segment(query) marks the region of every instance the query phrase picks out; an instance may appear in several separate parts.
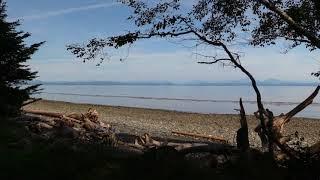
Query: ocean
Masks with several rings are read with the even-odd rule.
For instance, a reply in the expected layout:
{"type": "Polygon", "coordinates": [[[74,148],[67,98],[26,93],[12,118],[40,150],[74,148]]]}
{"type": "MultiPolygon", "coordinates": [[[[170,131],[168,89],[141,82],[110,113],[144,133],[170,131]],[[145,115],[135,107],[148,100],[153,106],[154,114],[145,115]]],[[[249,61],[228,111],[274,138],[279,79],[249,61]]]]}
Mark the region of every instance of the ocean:
{"type": "MultiPolygon", "coordinates": [[[[187,112],[207,113],[234,114],[239,113],[234,109],[239,109],[239,98],[243,98],[245,109],[247,114],[251,114],[257,110],[255,99],[255,94],[251,86],[190,86],[168,85],[41,85],[42,93],[35,95],[44,99],[79,103],[118,106],[137,107],[157,109],[173,110],[187,112]]],[[[287,112],[297,105],[312,93],[315,88],[314,86],[259,86],[265,107],[270,109],[276,115],[287,112]]],[[[298,114],[297,117],[320,118],[320,95],[314,99],[314,103],[298,114]]]]}

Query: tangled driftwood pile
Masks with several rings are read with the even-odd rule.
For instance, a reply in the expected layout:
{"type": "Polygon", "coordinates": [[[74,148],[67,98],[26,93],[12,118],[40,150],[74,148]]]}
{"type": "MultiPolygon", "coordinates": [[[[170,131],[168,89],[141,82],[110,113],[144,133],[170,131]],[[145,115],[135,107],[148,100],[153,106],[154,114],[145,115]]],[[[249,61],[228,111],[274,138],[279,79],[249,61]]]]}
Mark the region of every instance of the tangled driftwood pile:
{"type": "Polygon", "coordinates": [[[69,137],[85,141],[97,141],[95,140],[105,141],[109,143],[114,140],[115,140],[114,133],[110,125],[102,122],[98,119],[99,116],[96,110],[90,108],[86,113],[82,114],[78,114],[74,113],[70,114],[66,114],[50,112],[27,110],[23,111],[26,113],[40,116],[40,118],[33,118],[28,122],[28,126],[29,130],[40,135],[44,136],[48,138],[61,137],[69,137]]]}
{"type": "Polygon", "coordinates": [[[68,137],[74,138],[83,141],[97,143],[101,142],[112,143],[113,145],[120,144],[132,149],[136,152],[143,153],[148,151],[151,149],[160,149],[163,147],[170,147],[180,153],[185,154],[203,152],[238,151],[235,147],[228,145],[223,139],[180,132],[172,132],[175,134],[179,134],[181,135],[207,139],[211,141],[211,143],[196,143],[174,142],[169,142],[167,141],[163,142],[155,140],[147,133],[140,137],[136,138],[134,142],[121,142],[117,140],[115,132],[110,125],[100,121],[99,116],[97,111],[93,109],[89,109],[85,114],[77,114],[76,113],[66,114],[40,111],[28,110],[23,111],[26,113],[40,116],[40,118],[32,119],[28,124],[29,130],[40,135],[50,138],[54,138],[59,137],[63,138],[68,137]]]}

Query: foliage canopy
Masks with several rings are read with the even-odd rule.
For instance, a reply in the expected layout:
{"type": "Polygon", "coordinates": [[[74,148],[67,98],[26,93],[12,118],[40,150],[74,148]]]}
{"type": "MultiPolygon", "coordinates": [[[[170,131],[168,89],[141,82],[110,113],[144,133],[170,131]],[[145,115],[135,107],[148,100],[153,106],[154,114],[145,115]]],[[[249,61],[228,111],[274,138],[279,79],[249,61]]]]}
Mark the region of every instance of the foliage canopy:
{"type": "Polygon", "coordinates": [[[196,39],[205,42],[231,44],[240,39],[246,38],[248,44],[254,46],[259,46],[272,45],[284,40],[289,43],[288,50],[303,44],[312,51],[320,47],[320,2],[316,0],[279,0],[275,1],[267,0],[232,0],[228,1],[222,0],[202,0],[196,1],[192,7],[186,9],[181,0],[163,0],[157,3],[141,0],[121,0],[120,2],[132,8],[132,14],[128,19],[134,22],[138,29],[121,35],[100,39],[94,38],[86,45],[73,44],[68,46],[69,50],[85,61],[96,58],[104,47],[111,47],[118,48],[128,44],[133,44],[136,40],[154,37],[168,37],[186,36],[190,37],[195,36],[196,39]]]}

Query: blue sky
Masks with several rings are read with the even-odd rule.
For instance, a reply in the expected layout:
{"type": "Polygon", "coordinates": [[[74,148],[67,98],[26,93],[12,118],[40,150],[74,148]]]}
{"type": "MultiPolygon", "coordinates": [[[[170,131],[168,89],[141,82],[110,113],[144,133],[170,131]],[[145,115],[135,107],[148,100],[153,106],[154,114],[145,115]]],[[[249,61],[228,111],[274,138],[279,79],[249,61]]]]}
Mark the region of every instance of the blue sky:
{"type": "MultiPolygon", "coordinates": [[[[77,59],[66,50],[66,45],[71,43],[84,42],[91,38],[98,37],[105,37],[124,33],[133,27],[131,22],[125,19],[131,14],[129,9],[113,0],[7,0],[9,20],[21,19],[22,24],[21,29],[31,33],[32,37],[28,39],[28,43],[46,41],[46,43],[33,57],[29,64],[35,70],[39,71],[39,80],[50,81],[76,81],[99,80],[124,81],[135,81],[158,80],[181,81],[204,80],[212,81],[219,80],[232,80],[246,78],[242,73],[229,67],[223,67],[220,65],[201,65],[196,63],[200,58],[193,53],[200,51],[203,52],[214,51],[211,49],[194,49],[186,48],[181,45],[177,45],[176,41],[155,39],[147,41],[140,41],[129,49],[125,48],[113,53],[113,55],[110,61],[106,61],[99,67],[95,66],[97,62],[83,63],[77,59]],[[127,53],[130,56],[123,62],[118,61],[120,57],[125,57],[127,53]]],[[[320,63],[319,52],[309,52],[302,47],[291,51],[287,54],[282,53],[284,45],[267,48],[241,48],[236,49],[243,52],[242,63],[250,72],[260,80],[272,78],[287,80],[297,80],[301,81],[310,80],[317,80],[309,74],[320,69],[320,63]]],[[[190,4],[193,0],[185,1],[190,4]]]]}

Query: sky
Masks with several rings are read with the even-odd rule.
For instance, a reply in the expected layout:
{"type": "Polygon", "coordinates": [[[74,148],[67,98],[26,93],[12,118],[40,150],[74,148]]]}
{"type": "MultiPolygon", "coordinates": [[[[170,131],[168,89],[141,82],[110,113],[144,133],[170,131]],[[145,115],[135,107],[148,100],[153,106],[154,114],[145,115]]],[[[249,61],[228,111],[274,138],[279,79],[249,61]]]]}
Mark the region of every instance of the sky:
{"type": "MultiPolygon", "coordinates": [[[[98,68],[95,62],[84,63],[66,50],[66,45],[74,43],[83,43],[92,38],[102,38],[127,32],[133,28],[133,23],[127,20],[131,10],[113,0],[7,0],[7,6],[8,20],[11,21],[19,19],[22,24],[19,28],[24,31],[29,32],[33,35],[27,40],[27,44],[43,41],[47,41],[32,58],[28,63],[32,69],[39,72],[39,80],[46,81],[167,81],[182,82],[198,80],[209,81],[237,80],[246,78],[240,71],[231,67],[224,67],[220,65],[201,65],[196,62],[202,59],[194,53],[203,53],[215,51],[207,47],[201,49],[185,47],[183,43],[177,41],[165,39],[156,39],[140,41],[130,47],[111,52],[111,59],[104,62],[98,68]],[[127,57],[125,61],[120,62],[119,58],[127,57]]],[[[241,62],[257,79],[262,80],[274,78],[275,79],[294,81],[317,81],[310,74],[320,69],[320,59],[317,51],[311,53],[303,47],[295,49],[283,55],[285,44],[267,48],[239,48],[243,55],[241,62]]],[[[186,0],[186,6],[190,6],[194,0],[186,0]]]]}

